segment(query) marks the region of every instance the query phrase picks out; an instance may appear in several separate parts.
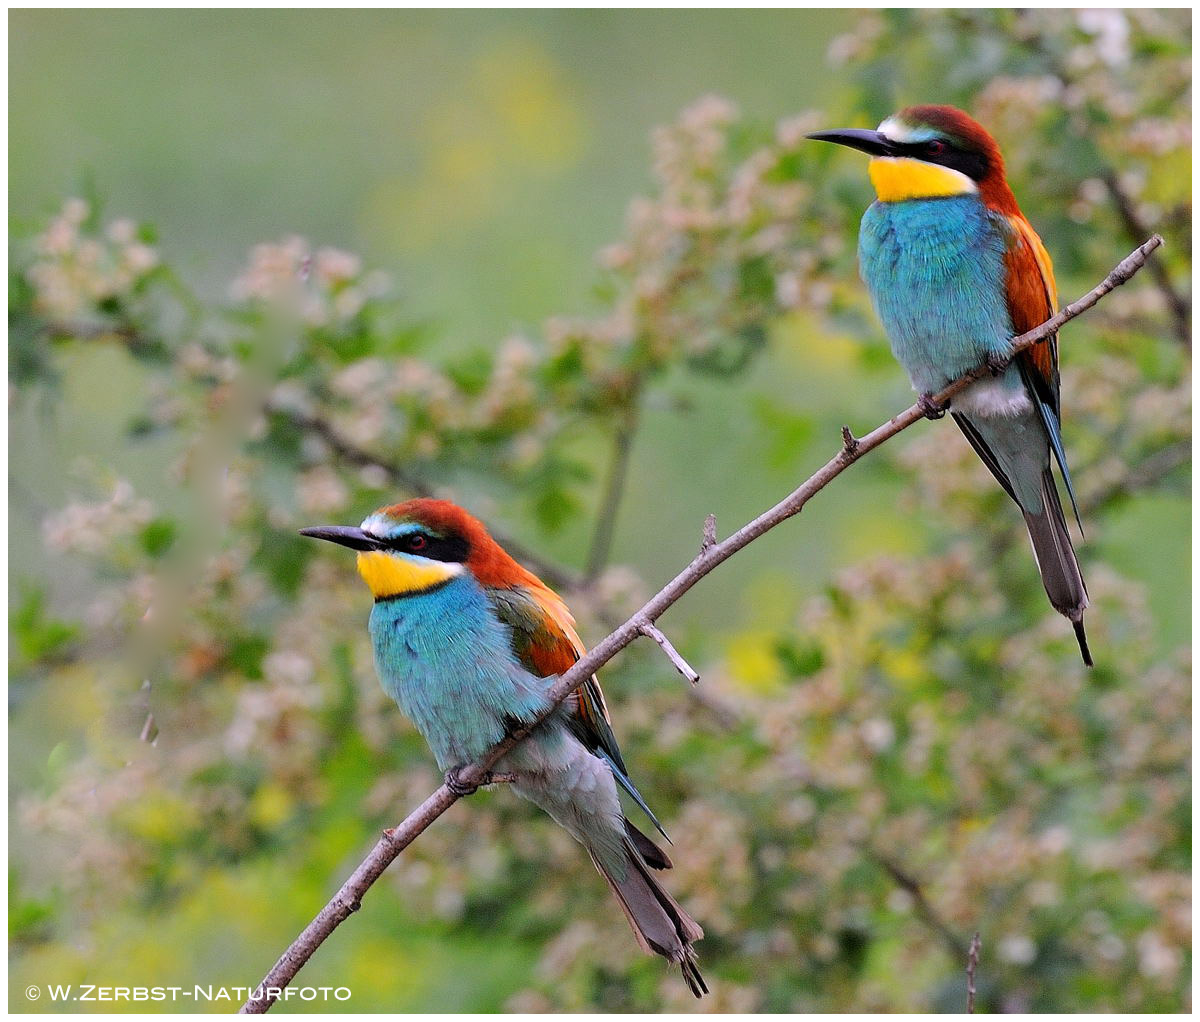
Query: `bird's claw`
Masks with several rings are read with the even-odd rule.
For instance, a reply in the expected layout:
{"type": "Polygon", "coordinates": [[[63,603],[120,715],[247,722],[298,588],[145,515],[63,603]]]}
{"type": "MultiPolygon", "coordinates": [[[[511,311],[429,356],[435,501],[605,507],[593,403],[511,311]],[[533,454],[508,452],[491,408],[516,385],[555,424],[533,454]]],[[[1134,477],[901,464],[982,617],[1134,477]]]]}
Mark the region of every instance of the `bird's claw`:
{"type": "Polygon", "coordinates": [[[1006,356],[997,354],[989,354],[985,361],[986,368],[993,377],[997,377],[1003,374],[1007,369],[1010,363],[1010,358],[1006,356]]]}
{"type": "Polygon", "coordinates": [[[444,785],[457,797],[466,797],[473,794],[481,787],[490,783],[491,772],[485,774],[478,783],[462,781],[461,776],[462,767],[454,767],[446,771],[444,778],[444,785]]]}
{"type": "Polygon", "coordinates": [[[932,393],[924,393],[920,395],[917,404],[919,409],[926,418],[933,420],[941,419],[946,415],[947,406],[934,401],[932,393]]]}

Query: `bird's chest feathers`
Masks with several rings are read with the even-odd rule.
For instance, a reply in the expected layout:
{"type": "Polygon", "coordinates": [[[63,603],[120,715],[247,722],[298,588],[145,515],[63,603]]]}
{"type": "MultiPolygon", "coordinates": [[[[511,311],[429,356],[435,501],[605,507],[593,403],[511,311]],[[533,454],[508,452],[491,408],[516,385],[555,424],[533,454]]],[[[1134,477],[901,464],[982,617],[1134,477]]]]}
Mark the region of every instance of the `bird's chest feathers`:
{"type": "Polygon", "coordinates": [[[370,628],[377,670],[383,687],[426,738],[443,769],[475,759],[504,736],[509,719],[529,719],[543,706],[545,684],[525,671],[513,656],[510,630],[497,619],[484,593],[470,576],[462,576],[432,590],[405,597],[377,601],[371,613],[370,628]]]}
{"type": "Polygon", "coordinates": [[[1012,332],[1005,291],[1005,236],[976,195],[875,203],[865,212],[860,231],[860,269],[895,354],[920,392],[934,391],[993,353],[1006,353],[1012,332]]]}

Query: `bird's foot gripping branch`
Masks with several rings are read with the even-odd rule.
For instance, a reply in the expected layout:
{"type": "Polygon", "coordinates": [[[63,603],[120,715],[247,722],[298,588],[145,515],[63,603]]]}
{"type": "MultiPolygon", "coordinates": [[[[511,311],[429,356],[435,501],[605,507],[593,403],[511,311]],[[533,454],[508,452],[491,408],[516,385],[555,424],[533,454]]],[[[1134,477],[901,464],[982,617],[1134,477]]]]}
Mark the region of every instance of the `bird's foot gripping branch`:
{"type": "Polygon", "coordinates": [[[925,418],[935,421],[945,417],[948,408],[947,404],[943,403],[937,402],[931,393],[924,393],[919,396],[917,404],[925,418]]]}
{"type": "MultiPolygon", "coordinates": [[[[695,675],[662,634],[655,624],[664,612],[720,564],[776,526],[800,512],[807,502],[851,465],[926,415],[918,402],[858,439],[845,429],[837,454],[782,501],[722,541],[717,541],[713,518],[706,519],[700,553],[644,606],[561,674],[545,696],[546,708],[516,734],[510,734],[473,763],[455,771],[455,786],[472,791],[498,777],[490,772],[499,761],[530,736],[564,699],[589,682],[595,672],[635,639],[648,634],[657,640],[675,667],[690,679],[695,675]]],[[[445,783],[382,838],[332,898],[281,956],[258,987],[264,996],[245,1002],[242,1013],[268,1012],[278,995],[271,992],[286,987],[331,933],[361,905],[361,899],[393,860],[460,797],[445,783]]],[[[1128,255],[1099,285],[1039,326],[1013,339],[1013,356],[1031,347],[1089,309],[1140,270],[1163,241],[1156,234],[1128,255]]],[[[990,366],[983,364],[949,384],[931,398],[944,405],[976,381],[991,375],[990,366]]],[[[694,963],[684,961],[685,977],[690,966],[694,974],[694,963]]]]}
{"type": "Polygon", "coordinates": [[[445,772],[443,783],[457,798],[467,797],[477,792],[480,788],[495,784],[511,784],[517,782],[517,774],[510,772],[485,771],[478,781],[472,780],[466,782],[462,778],[463,767],[454,767],[445,772]]]}

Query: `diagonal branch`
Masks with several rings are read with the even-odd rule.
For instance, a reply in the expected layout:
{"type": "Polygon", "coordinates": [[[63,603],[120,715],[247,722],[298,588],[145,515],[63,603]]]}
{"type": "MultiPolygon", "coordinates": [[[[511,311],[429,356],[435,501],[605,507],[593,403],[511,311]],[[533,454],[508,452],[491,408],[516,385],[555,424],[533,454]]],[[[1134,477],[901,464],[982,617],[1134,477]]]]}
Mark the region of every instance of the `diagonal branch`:
{"type": "Polygon", "coordinates": [[[1184,439],[1175,442],[1152,453],[1117,479],[1112,481],[1084,498],[1080,505],[1085,513],[1104,506],[1112,501],[1138,493],[1154,486],[1167,477],[1176,469],[1192,461],[1191,441],[1184,439]]]}
{"type": "Polygon", "coordinates": [[[612,458],[599,507],[593,536],[583,576],[585,585],[595,581],[606,567],[614,538],[617,515],[627,482],[634,437],[638,424],[637,393],[631,397],[631,403],[614,433],[612,458]]]}
{"type": "MultiPolygon", "coordinates": [[[[1186,348],[1191,348],[1191,336],[1190,299],[1176,288],[1171,279],[1168,267],[1162,262],[1157,260],[1149,265],[1148,269],[1164,299],[1170,312],[1176,337],[1186,348]]],[[[1101,177],[1112,198],[1127,234],[1133,240],[1146,236],[1147,230],[1133,200],[1124,189],[1115,170],[1106,167],[1101,177]]]]}
{"type": "MultiPolygon", "coordinates": [[[[722,541],[709,545],[707,540],[698,555],[650,601],[558,677],[547,694],[547,706],[540,716],[498,743],[479,761],[456,772],[457,786],[466,791],[485,783],[490,769],[552,713],[555,707],[643,632],[645,623],[652,623],[716,567],[774,527],[799,513],[808,501],[854,463],[925,416],[919,404],[913,405],[859,439],[853,446],[844,443],[834,457],[782,501],[722,541]]],[[[391,862],[458,799],[444,783],[398,826],[386,832],[348,880],[278,960],[255,993],[241,1008],[242,1013],[265,1013],[325,939],[359,906],[365,893],[391,862]]],[[[1101,298],[1133,277],[1163,240],[1156,234],[1124,259],[1098,286],[1038,327],[1013,339],[1012,356],[1024,351],[1097,303],[1101,298]]],[[[991,374],[998,367],[985,365],[956,379],[931,399],[943,405],[975,381],[991,374]]]]}
{"type": "MultiPolygon", "coordinates": [[[[1102,162],[1098,174],[1108,191],[1129,241],[1134,243],[1147,236],[1149,229],[1137,209],[1133,199],[1121,183],[1118,171],[1101,157],[1102,162]]],[[[1158,260],[1149,265],[1149,271],[1164,299],[1170,312],[1176,337],[1186,348],[1191,349],[1190,297],[1177,289],[1171,280],[1169,268],[1158,260]]],[[[1025,39],[1025,45],[1042,59],[1050,72],[1066,86],[1079,88],[1080,76],[1048,43],[1044,35],[1034,34],[1025,39]]]]}
{"type": "Polygon", "coordinates": [[[917,913],[922,919],[941,939],[952,956],[960,959],[968,956],[968,947],[961,938],[937,912],[929,900],[920,881],[905,870],[902,866],[872,848],[867,847],[866,852],[894,882],[911,897],[917,913]]]}
{"type": "Polygon", "coordinates": [[[299,429],[307,431],[324,441],[327,446],[345,462],[359,468],[371,468],[381,470],[392,484],[402,487],[417,497],[434,497],[433,489],[423,480],[408,472],[399,465],[385,460],[358,446],[340,434],[329,421],[319,416],[268,400],[265,407],[267,413],[284,417],[299,429]]]}

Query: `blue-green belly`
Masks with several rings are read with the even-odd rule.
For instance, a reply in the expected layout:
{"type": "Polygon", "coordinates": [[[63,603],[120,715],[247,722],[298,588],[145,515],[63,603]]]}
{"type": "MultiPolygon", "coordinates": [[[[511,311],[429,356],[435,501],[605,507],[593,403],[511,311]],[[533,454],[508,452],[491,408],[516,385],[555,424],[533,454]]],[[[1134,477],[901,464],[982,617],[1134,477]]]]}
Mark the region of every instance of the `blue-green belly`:
{"type": "MultiPolygon", "coordinates": [[[[1012,332],[1005,296],[1004,238],[999,225],[976,195],[872,204],[862,219],[859,244],[860,270],[896,356],[920,393],[933,392],[993,354],[1006,354],[1012,332]]],[[[1020,386],[1014,372],[1013,385],[1020,386]]]]}
{"type": "Polygon", "coordinates": [[[443,770],[475,760],[505,735],[511,720],[529,720],[545,706],[548,683],[529,674],[514,658],[510,630],[496,618],[482,590],[468,574],[428,593],[376,602],[369,623],[377,670],[383,687],[426,738],[443,770]]]}

